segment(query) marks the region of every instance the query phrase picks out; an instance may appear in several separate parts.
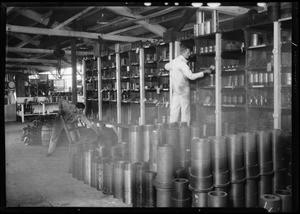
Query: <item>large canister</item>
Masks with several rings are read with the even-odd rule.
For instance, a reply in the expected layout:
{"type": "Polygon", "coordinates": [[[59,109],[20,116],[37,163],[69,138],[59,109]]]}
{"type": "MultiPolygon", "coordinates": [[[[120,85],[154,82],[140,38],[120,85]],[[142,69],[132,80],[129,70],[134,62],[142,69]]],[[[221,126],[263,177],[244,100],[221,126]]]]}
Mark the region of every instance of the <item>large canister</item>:
{"type": "Polygon", "coordinates": [[[142,142],[143,138],[143,134],[142,130],[143,130],[142,126],[138,126],[134,125],[135,126],[130,127],[129,132],[129,162],[134,163],[138,162],[143,161],[143,146],[142,142]]]}
{"type": "Polygon", "coordinates": [[[156,190],[153,184],[154,184],[154,178],[156,173],[148,170],[143,170],[142,175],[142,185],[143,191],[142,189],[143,199],[143,207],[155,207],[156,195],[156,190]]]}
{"type": "Polygon", "coordinates": [[[143,142],[142,140],[143,144],[143,161],[145,162],[149,161],[150,157],[150,147],[152,140],[152,135],[153,127],[155,126],[147,124],[149,125],[144,125],[143,128],[143,142]]]}
{"type": "MultiPolygon", "coordinates": [[[[173,149],[173,170],[177,170],[175,169],[179,168],[179,146],[180,148],[179,141],[180,141],[179,136],[179,128],[175,127],[168,127],[170,128],[166,129],[166,144],[171,145],[173,149]]],[[[175,171],[172,172],[175,174],[175,171]]]]}
{"type": "Polygon", "coordinates": [[[123,182],[124,161],[120,160],[115,160],[113,163],[113,194],[114,198],[121,199],[123,199],[123,192],[124,180],[123,182]]]}
{"type": "Polygon", "coordinates": [[[188,188],[189,182],[187,179],[177,178],[178,179],[173,179],[172,188],[172,207],[190,207],[190,201],[191,203],[190,196],[190,191],[188,188]]]}
{"type": "Polygon", "coordinates": [[[159,142],[158,132],[157,130],[153,130],[152,133],[152,141],[150,143],[150,148],[149,157],[150,155],[149,164],[149,170],[154,171],[152,172],[157,172],[157,153],[159,142]]]}
{"type": "Polygon", "coordinates": [[[130,163],[128,162],[124,162],[124,176],[123,180],[124,180],[123,198],[123,202],[126,204],[133,204],[133,203],[136,199],[136,171],[135,164],[130,163]]]}
{"type": "Polygon", "coordinates": [[[186,126],[182,126],[184,127],[180,127],[179,132],[179,162],[180,160],[179,166],[183,168],[185,168],[189,166],[190,155],[191,143],[191,134],[190,127],[186,126]]]}
{"type": "Polygon", "coordinates": [[[108,195],[112,195],[113,193],[113,162],[111,161],[104,163],[103,180],[103,193],[108,195]]]}
{"type": "Polygon", "coordinates": [[[135,199],[136,199],[133,203],[133,207],[143,207],[143,175],[143,171],[148,169],[149,165],[145,162],[136,162],[135,165],[135,171],[136,169],[135,178],[135,199]]]}
{"type": "Polygon", "coordinates": [[[228,194],[226,192],[220,191],[212,191],[208,192],[208,207],[227,207],[228,205],[228,194]]]}

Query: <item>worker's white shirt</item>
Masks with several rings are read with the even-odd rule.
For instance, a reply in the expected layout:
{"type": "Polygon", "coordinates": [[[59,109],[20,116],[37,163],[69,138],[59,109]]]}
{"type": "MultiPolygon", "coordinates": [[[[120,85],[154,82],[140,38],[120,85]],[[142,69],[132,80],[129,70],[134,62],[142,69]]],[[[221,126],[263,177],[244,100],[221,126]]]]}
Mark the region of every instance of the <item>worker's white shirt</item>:
{"type": "Polygon", "coordinates": [[[181,55],[180,55],[169,63],[166,64],[165,67],[166,70],[170,70],[170,76],[172,84],[173,93],[180,95],[189,95],[190,88],[188,79],[189,79],[193,80],[204,76],[203,72],[196,73],[192,73],[192,72],[187,64],[188,61],[181,55]]]}

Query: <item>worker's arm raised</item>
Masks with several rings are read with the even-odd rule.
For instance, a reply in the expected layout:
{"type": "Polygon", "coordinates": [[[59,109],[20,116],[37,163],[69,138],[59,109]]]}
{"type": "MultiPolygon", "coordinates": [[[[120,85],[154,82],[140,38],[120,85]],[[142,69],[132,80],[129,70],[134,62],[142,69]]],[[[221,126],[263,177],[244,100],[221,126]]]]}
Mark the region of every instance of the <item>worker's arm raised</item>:
{"type": "Polygon", "coordinates": [[[82,121],[83,122],[87,125],[88,128],[91,128],[95,131],[98,136],[101,134],[97,126],[91,123],[83,113],[80,117],[80,118],[82,121]]]}

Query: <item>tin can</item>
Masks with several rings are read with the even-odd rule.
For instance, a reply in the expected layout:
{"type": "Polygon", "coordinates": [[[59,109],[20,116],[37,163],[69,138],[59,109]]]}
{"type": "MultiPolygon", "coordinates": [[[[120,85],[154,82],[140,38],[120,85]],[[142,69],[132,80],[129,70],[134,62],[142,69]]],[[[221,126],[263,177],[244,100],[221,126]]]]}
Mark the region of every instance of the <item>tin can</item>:
{"type": "Polygon", "coordinates": [[[291,85],[292,80],[291,75],[291,73],[286,73],[285,76],[285,84],[287,85],[291,85]]]}
{"type": "Polygon", "coordinates": [[[238,99],[238,103],[239,105],[243,105],[244,100],[243,99],[243,95],[239,95],[238,99]]]}
{"type": "Polygon", "coordinates": [[[268,73],[264,73],[263,78],[263,82],[264,84],[268,84],[268,73]]]}
{"type": "Polygon", "coordinates": [[[257,84],[259,81],[259,74],[258,73],[254,73],[253,82],[253,84],[257,84]]]}
{"type": "Polygon", "coordinates": [[[232,104],[236,105],[237,103],[237,95],[236,94],[232,96],[232,104]]]}
{"type": "Polygon", "coordinates": [[[228,95],[227,100],[227,104],[232,104],[232,99],[231,95],[228,95]]]}
{"type": "Polygon", "coordinates": [[[204,52],[207,53],[208,51],[208,47],[207,45],[204,49],[204,52]]]}
{"type": "Polygon", "coordinates": [[[223,95],[223,104],[227,104],[227,95],[225,95],[227,94],[223,95]]]}
{"type": "Polygon", "coordinates": [[[249,85],[253,85],[254,79],[254,75],[252,72],[249,76],[249,85]]]}
{"type": "Polygon", "coordinates": [[[200,53],[204,53],[204,47],[200,47],[200,53]]]}
{"type": "Polygon", "coordinates": [[[268,79],[270,84],[272,84],[274,82],[274,78],[273,73],[269,73],[269,78],[268,79]]]}
{"type": "Polygon", "coordinates": [[[259,84],[263,84],[263,80],[264,74],[263,73],[259,73],[258,76],[258,82],[259,84]]]}
{"type": "Polygon", "coordinates": [[[205,34],[210,34],[211,32],[211,25],[210,21],[206,21],[208,22],[205,22],[205,34]]]}
{"type": "Polygon", "coordinates": [[[209,46],[209,52],[213,52],[213,46],[209,46]]]}

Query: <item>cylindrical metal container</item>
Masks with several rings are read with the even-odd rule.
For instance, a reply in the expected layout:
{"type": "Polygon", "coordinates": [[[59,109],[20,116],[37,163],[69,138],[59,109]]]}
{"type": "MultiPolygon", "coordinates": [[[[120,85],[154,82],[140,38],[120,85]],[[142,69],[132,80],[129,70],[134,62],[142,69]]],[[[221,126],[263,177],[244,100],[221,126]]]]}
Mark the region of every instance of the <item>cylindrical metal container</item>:
{"type": "Polygon", "coordinates": [[[177,178],[178,179],[173,179],[172,188],[172,207],[190,207],[190,191],[188,188],[189,181],[187,179],[177,178]]]}
{"type": "Polygon", "coordinates": [[[175,171],[178,167],[179,169],[179,139],[179,128],[175,127],[168,127],[170,128],[166,129],[166,144],[171,145],[173,149],[173,172],[175,176],[175,171]]]}
{"type": "Polygon", "coordinates": [[[208,192],[202,192],[192,191],[192,207],[208,207],[208,192]]]}
{"type": "Polygon", "coordinates": [[[274,173],[267,175],[260,175],[258,185],[258,195],[269,194],[273,193],[272,192],[272,174],[274,173]]]}
{"type": "Polygon", "coordinates": [[[150,154],[149,166],[149,170],[155,172],[157,172],[157,152],[159,143],[158,132],[157,130],[153,130],[152,133],[152,141],[150,143],[150,151],[149,156],[150,154]]]}
{"type": "Polygon", "coordinates": [[[115,160],[113,163],[113,194],[114,198],[121,199],[123,199],[123,192],[124,184],[123,177],[124,165],[124,161],[122,160],[115,160]]]}
{"type": "Polygon", "coordinates": [[[280,9],[281,9],[280,13],[281,17],[280,15],[281,18],[292,17],[293,3],[291,2],[281,2],[280,9]]]}
{"type": "Polygon", "coordinates": [[[248,132],[246,133],[242,133],[243,147],[243,149],[244,153],[249,152],[255,151],[256,153],[257,149],[256,139],[256,135],[257,134],[248,132]]]}
{"type": "Polygon", "coordinates": [[[261,194],[259,198],[259,208],[263,208],[267,210],[269,212],[281,212],[281,201],[280,197],[276,196],[277,195],[267,194],[261,194]]]}
{"type": "Polygon", "coordinates": [[[239,154],[243,153],[243,146],[242,135],[240,134],[235,134],[233,135],[228,135],[227,138],[228,151],[228,155],[233,154],[237,154],[237,153],[239,154]]]}
{"type": "Polygon", "coordinates": [[[257,165],[258,161],[256,160],[258,159],[257,156],[257,152],[256,150],[254,151],[245,151],[243,157],[244,155],[244,164],[246,167],[249,166],[257,165]]]}
{"type": "MultiPolygon", "coordinates": [[[[72,144],[70,145],[69,160],[69,167],[68,172],[72,174],[73,174],[73,167],[74,169],[73,164],[74,164],[73,157],[74,154],[77,154],[77,144],[72,144]]],[[[43,126],[43,128],[45,127],[47,126],[43,126]]],[[[43,133],[42,134],[43,136],[43,133]]]]}
{"type": "Polygon", "coordinates": [[[229,198],[241,198],[245,197],[245,180],[244,182],[238,183],[231,183],[229,191],[229,198]]]}
{"type": "Polygon", "coordinates": [[[188,177],[188,169],[186,168],[180,168],[176,170],[176,174],[175,178],[180,178],[187,179],[188,177]]]}
{"type": "Polygon", "coordinates": [[[72,160],[73,164],[71,165],[73,165],[72,170],[72,176],[73,178],[77,178],[78,176],[78,156],[80,155],[76,154],[73,154],[73,156],[72,160]]]}
{"type": "Polygon", "coordinates": [[[229,207],[240,208],[244,208],[245,206],[245,197],[239,198],[230,198],[229,196],[228,201],[229,207]]]}
{"type": "Polygon", "coordinates": [[[121,154],[121,159],[123,160],[127,160],[125,161],[129,160],[129,150],[128,146],[129,148],[129,144],[130,143],[126,142],[122,141],[124,142],[120,142],[117,144],[120,148],[121,154]]]}
{"type": "Polygon", "coordinates": [[[191,149],[191,158],[197,160],[211,160],[211,144],[209,140],[208,139],[194,138],[193,140],[192,138],[191,149]]]}
{"type": "Polygon", "coordinates": [[[188,179],[176,178],[177,179],[173,179],[172,186],[172,198],[178,200],[185,200],[190,198],[190,190],[188,189],[189,181],[188,179]]]}
{"type": "Polygon", "coordinates": [[[258,195],[252,194],[254,195],[246,195],[245,198],[245,207],[250,208],[254,208],[258,207],[258,195]]]}
{"type": "Polygon", "coordinates": [[[280,197],[282,206],[281,207],[281,211],[284,212],[292,212],[292,192],[287,190],[277,190],[273,193],[277,196],[280,197]]]}
{"type": "Polygon", "coordinates": [[[257,163],[256,165],[246,166],[245,167],[245,175],[246,179],[250,179],[255,178],[259,176],[259,167],[257,163]]]}
{"type": "Polygon", "coordinates": [[[129,130],[129,161],[132,163],[143,161],[143,146],[142,142],[143,136],[143,131],[142,133],[143,127],[141,126],[131,126],[129,130]]]}
{"type": "Polygon", "coordinates": [[[198,177],[203,177],[211,175],[212,161],[210,160],[194,160],[196,159],[191,158],[191,174],[198,177]]]}
{"type": "Polygon", "coordinates": [[[226,156],[222,156],[224,157],[212,157],[212,161],[211,159],[212,165],[212,172],[215,173],[220,173],[224,172],[228,170],[228,157],[226,156]]]}
{"type": "Polygon", "coordinates": [[[184,126],[179,128],[179,166],[183,168],[188,167],[188,161],[190,160],[191,138],[191,134],[190,127],[186,126],[184,126]]]}
{"type": "Polygon", "coordinates": [[[114,159],[123,159],[122,154],[122,148],[121,146],[117,144],[118,145],[115,145],[111,147],[111,152],[110,156],[114,159]]]}
{"type": "Polygon", "coordinates": [[[84,167],[85,159],[83,154],[78,154],[77,159],[78,160],[77,165],[78,172],[77,177],[78,180],[84,180],[84,167]]]}
{"type": "Polygon", "coordinates": [[[213,187],[213,182],[212,175],[204,177],[199,177],[193,176],[190,172],[189,174],[189,178],[190,184],[189,186],[196,191],[204,191],[213,187]]]}
{"type": "Polygon", "coordinates": [[[85,166],[84,170],[85,168],[84,177],[84,183],[90,186],[91,184],[91,177],[92,173],[91,172],[92,158],[93,154],[93,150],[87,150],[85,153],[85,166]]]}
{"type": "Polygon", "coordinates": [[[190,127],[191,129],[191,140],[193,140],[193,138],[197,138],[195,137],[201,138],[203,134],[202,131],[202,126],[198,126],[194,125],[190,127]]]}
{"type": "Polygon", "coordinates": [[[97,188],[97,175],[98,177],[97,172],[97,157],[93,156],[95,157],[92,157],[91,170],[91,187],[97,188]]]}
{"type": "Polygon", "coordinates": [[[226,207],[228,206],[227,202],[228,204],[228,196],[226,192],[220,191],[212,191],[208,192],[208,207],[226,207]]]}
{"type": "Polygon", "coordinates": [[[135,164],[127,162],[124,162],[124,176],[123,180],[124,180],[123,198],[123,202],[126,204],[134,204],[132,203],[136,200],[135,196],[136,198],[136,173],[135,164]]]}
{"type": "Polygon", "coordinates": [[[94,149],[95,153],[95,156],[102,157],[103,156],[107,156],[106,152],[105,147],[104,145],[100,145],[94,149]]]}
{"type": "Polygon", "coordinates": [[[212,22],[208,21],[206,22],[205,23],[205,34],[210,34],[211,32],[211,23],[212,22]]]}
{"type": "Polygon", "coordinates": [[[227,171],[216,173],[212,173],[213,177],[213,186],[216,187],[222,187],[228,184],[229,180],[230,182],[229,176],[229,172],[227,169],[227,171]]]}
{"type": "Polygon", "coordinates": [[[136,175],[135,173],[136,182],[135,189],[136,197],[135,197],[136,199],[133,203],[133,207],[143,207],[143,171],[149,168],[148,164],[145,162],[136,162],[135,165],[136,175]]]}
{"type": "Polygon", "coordinates": [[[143,170],[142,175],[143,179],[142,181],[142,185],[143,191],[142,189],[143,199],[143,207],[155,207],[156,195],[154,184],[154,178],[156,173],[148,170],[143,170]]]}
{"type": "Polygon", "coordinates": [[[243,166],[242,168],[238,169],[229,170],[230,178],[231,183],[240,183],[241,181],[245,179],[245,169],[243,166]]]}
{"type": "Polygon", "coordinates": [[[112,160],[110,159],[112,158],[105,156],[98,158],[97,163],[97,190],[103,191],[103,187],[104,173],[104,164],[112,160]]]}
{"type": "Polygon", "coordinates": [[[159,145],[162,145],[166,143],[166,135],[165,131],[167,127],[167,124],[163,123],[158,123],[156,126],[157,134],[158,132],[159,145]]]}
{"type": "Polygon", "coordinates": [[[158,188],[171,188],[173,176],[173,149],[171,145],[165,144],[166,145],[162,145],[158,146],[157,157],[157,174],[155,180],[155,186],[158,188]]]}
{"type": "Polygon", "coordinates": [[[244,154],[242,153],[229,153],[228,156],[228,167],[230,170],[239,169],[244,167],[244,154]]]}
{"type": "Polygon", "coordinates": [[[143,128],[143,161],[145,162],[149,161],[150,157],[150,147],[152,140],[152,134],[153,128],[154,126],[149,124],[148,125],[144,125],[143,128]]]}
{"type": "Polygon", "coordinates": [[[213,136],[215,137],[209,137],[211,145],[211,154],[212,158],[217,157],[227,157],[227,144],[226,137],[217,137],[213,136]]]}
{"type": "Polygon", "coordinates": [[[171,207],[172,202],[172,198],[171,194],[172,190],[171,188],[156,188],[156,207],[171,207]]]}
{"type": "Polygon", "coordinates": [[[110,160],[109,162],[104,163],[103,178],[103,193],[108,195],[112,195],[113,193],[113,164],[110,160]]]}
{"type": "Polygon", "coordinates": [[[286,174],[286,170],[285,168],[277,171],[274,171],[274,174],[272,178],[272,190],[273,194],[276,190],[280,190],[285,188],[286,184],[286,178],[287,172],[286,174]]]}
{"type": "Polygon", "coordinates": [[[262,175],[267,174],[273,172],[273,161],[269,161],[269,162],[260,163],[259,166],[259,174],[262,175]]]}
{"type": "Polygon", "coordinates": [[[245,188],[245,206],[248,207],[257,207],[258,203],[258,180],[257,178],[255,179],[246,179],[245,188]]]}

